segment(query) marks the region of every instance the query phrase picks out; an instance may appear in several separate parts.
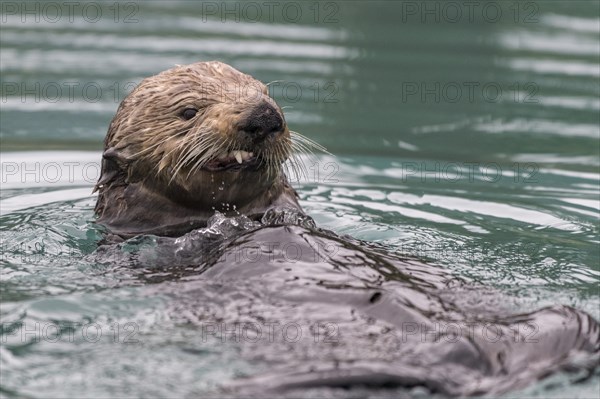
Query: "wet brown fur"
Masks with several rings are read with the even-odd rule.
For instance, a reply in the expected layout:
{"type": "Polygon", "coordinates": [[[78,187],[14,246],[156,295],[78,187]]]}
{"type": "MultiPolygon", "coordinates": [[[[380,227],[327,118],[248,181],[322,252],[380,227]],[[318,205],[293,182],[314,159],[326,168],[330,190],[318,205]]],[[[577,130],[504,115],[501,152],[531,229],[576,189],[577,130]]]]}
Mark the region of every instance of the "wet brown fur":
{"type": "Polygon", "coordinates": [[[164,235],[178,235],[205,225],[207,219],[217,211],[230,215],[241,214],[257,217],[271,207],[284,206],[300,209],[294,189],[289,185],[282,168],[283,162],[291,156],[292,140],[287,124],[276,138],[257,145],[245,141],[237,134],[240,123],[259,101],[270,103],[283,116],[281,110],[269,96],[265,85],[225,64],[218,62],[200,62],[194,64],[176,67],[145,79],[124,99],[110,125],[104,144],[101,176],[95,188],[99,194],[95,209],[98,223],[105,226],[112,233],[124,237],[145,233],[164,235]],[[252,170],[207,171],[202,167],[221,152],[235,150],[253,151],[260,160],[260,166],[252,170]],[[189,121],[182,118],[182,111],[187,108],[199,109],[197,115],[189,121]]]}

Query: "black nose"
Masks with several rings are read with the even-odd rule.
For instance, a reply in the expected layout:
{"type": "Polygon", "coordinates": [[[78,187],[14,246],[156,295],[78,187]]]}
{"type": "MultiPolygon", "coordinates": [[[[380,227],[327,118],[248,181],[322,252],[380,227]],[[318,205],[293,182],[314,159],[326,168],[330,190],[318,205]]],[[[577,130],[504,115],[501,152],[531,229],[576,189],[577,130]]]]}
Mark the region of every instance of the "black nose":
{"type": "Polygon", "coordinates": [[[263,140],[270,135],[274,135],[283,130],[284,126],[284,121],[278,110],[272,105],[266,102],[259,104],[241,124],[240,129],[248,135],[255,141],[259,141],[263,140]]]}

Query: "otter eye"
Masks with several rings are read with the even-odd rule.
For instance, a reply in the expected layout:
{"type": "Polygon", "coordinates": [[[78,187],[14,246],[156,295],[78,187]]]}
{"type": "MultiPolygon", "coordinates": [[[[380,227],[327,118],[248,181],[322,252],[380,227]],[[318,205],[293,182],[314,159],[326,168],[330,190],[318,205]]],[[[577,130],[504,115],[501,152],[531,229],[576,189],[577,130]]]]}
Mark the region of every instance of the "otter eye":
{"type": "Polygon", "coordinates": [[[184,118],[182,119],[188,120],[192,119],[197,113],[198,111],[195,109],[191,108],[187,108],[185,109],[184,109],[181,115],[184,118]]]}

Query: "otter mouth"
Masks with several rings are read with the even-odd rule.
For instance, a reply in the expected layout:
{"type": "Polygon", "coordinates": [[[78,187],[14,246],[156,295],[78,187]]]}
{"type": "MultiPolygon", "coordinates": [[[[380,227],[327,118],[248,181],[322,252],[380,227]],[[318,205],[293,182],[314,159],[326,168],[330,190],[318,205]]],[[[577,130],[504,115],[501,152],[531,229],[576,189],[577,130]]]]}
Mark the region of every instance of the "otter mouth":
{"type": "Polygon", "coordinates": [[[219,157],[212,160],[203,165],[201,169],[209,171],[239,170],[241,169],[254,168],[258,167],[260,163],[258,157],[253,154],[255,153],[239,150],[226,153],[225,152],[219,155],[219,157]]]}

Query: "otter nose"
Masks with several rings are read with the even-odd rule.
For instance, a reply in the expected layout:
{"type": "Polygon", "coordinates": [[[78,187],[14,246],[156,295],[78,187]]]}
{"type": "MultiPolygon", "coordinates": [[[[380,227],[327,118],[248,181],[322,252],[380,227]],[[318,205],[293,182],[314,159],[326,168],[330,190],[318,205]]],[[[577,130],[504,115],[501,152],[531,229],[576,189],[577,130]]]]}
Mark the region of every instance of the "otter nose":
{"type": "Polygon", "coordinates": [[[270,135],[273,135],[283,130],[284,126],[284,122],[278,110],[270,104],[266,102],[259,104],[242,123],[240,128],[255,141],[259,141],[263,140],[270,135]]]}

